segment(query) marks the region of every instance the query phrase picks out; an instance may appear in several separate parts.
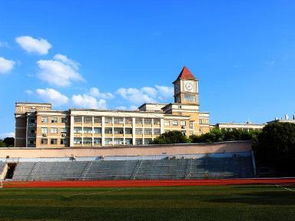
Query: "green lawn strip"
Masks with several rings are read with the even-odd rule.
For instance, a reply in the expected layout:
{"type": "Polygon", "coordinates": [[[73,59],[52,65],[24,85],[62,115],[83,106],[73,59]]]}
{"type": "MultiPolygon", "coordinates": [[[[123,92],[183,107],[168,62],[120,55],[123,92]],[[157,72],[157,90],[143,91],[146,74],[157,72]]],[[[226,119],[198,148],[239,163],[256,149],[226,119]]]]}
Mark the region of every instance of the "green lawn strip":
{"type": "Polygon", "coordinates": [[[133,188],[70,188],[26,189],[0,189],[0,219],[10,220],[47,219],[57,220],[68,219],[86,219],[101,220],[105,219],[114,220],[189,220],[193,219],[212,220],[235,220],[239,219],[244,220],[292,220],[291,218],[295,216],[295,193],[273,186],[260,186],[253,185],[249,186],[204,186],[182,187],[155,187],[133,188]]]}

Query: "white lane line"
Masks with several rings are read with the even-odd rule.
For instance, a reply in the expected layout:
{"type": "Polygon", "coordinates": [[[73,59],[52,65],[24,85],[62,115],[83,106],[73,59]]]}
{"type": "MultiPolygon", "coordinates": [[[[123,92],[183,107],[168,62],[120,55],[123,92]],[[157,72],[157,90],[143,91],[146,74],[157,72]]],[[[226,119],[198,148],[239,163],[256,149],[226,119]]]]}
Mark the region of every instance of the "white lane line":
{"type": "Polygon", "coordinates": [[[292,189],[285,187],[282,186],[277,184],[277,185],[274,186],[279,187],[280,187],[286,190],[291,192],[295,192],[295,190],[293,189],[292,189]]]}

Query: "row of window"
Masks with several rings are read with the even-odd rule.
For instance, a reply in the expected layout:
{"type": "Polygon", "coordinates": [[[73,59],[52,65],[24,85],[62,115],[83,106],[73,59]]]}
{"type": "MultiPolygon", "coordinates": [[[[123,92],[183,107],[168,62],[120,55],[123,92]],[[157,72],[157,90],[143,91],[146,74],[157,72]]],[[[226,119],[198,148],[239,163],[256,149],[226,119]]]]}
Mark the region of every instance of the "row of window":
{"type": "Polygon", "coordinates": [[[62,145],[66,145],[68,143],[66,139],[55,139],[57,138],[52,139],[42,138],[41,140],[41,144],[44,145],[50,144],[53,145],[58,145],[58,144],[62,145]]]}
{"type": "Polygon", "coordinates": [[[165,120],[164,122],[164,126],[168,126],[166,127],[173,126],[180,126],[178,125],[182,126],[186,126],[186,121],[171,120],[165,120]]]}
{"type": "MultiPolygon", "coordinates": [[[[102,132],[102,128],[98,127],[94,127],[93,129],[90,127],[74,127],[74,133],[96,134],[101,134],[102,132]]],[[[160,135],[161,133],[161,132],[160,128],[153,128],[155,129],[149,128],[136,128],[135,130],[135,134],[140,135],[144,134],[148,135],[152,135],[152,134],[156,135],[160,135]]],[[[116,128],[107,127],[104,132],[106,133],[104,134],[132,134],[132,128],[116,128]]]]}
{"type": "Polygon", "coordinates": [[[50,128],[44,127],[41,128],[41,133],[44,134],[48,134],[49,131],[51,134],[58,134],[58,132],[62,133],[66,133],[67,131],[67,129],[65,128],[60,128],[52,127],[50,128]]]}
{"type": "MultiPolygon", "coordinates": [[[[74,140],[74,144],[77,145],[84,145],[82,144],[89,145],[101,145],[102,143],[102,139],[100,138],[83,138],[75,137],[74,140]]],[[[133,140],[130,138],[126,138],[125,140],[122,138],[113,138],[115,139],[109,138],[105,138],[105,145],[131,145],[133,144],[133,140]]],[[[149,144],[152,142],[152,139],[148,138],[144,139],[137,139],[139,138],[135,139],[135,143],[136,145],[149,144]]]]}
{"type": "Polygon", "coordinates": [[[41,117],[41,122],[44,123],[67,123],[67,118],[63,117],[51,116],[53,117],[41,117]]]}
{"type": "MultiPolygon", "coordinates": [[[[108,124],[132,124],[132,118],[126,117],[127,118],[119,117],[105,117],[105,123],[108,124]]],[[[85,117],[79,116],[75,116],[74,118],[74,122],[77,123],[83,123],[81,122],[88,123],[93,123],[91,122],[98,123],[102,123],[102,117],[93,117],[83,116],[85,117]]],[[[135,118],[135,123],[138,124],[149,124],[160,125],[160,119],[156,118],[152,119],[153,118],[135,118]]]]}

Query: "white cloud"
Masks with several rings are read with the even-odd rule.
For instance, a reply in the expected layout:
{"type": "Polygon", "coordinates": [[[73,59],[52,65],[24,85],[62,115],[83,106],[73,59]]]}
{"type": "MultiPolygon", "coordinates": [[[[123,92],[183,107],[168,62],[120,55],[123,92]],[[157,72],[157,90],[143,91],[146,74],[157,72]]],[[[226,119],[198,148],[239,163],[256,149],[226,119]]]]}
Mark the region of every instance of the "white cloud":
{"type": "Polygon", "coordinates": [[[75,61],[72,61],[74,60],[68,58],[67,56],[60,54],[56,54],[54,57],[55,60],[58,60],[64,63],[65,64],[67,64],[71,66],[76,70],[80,69],[79,68],[79,66],[80,64],[75,61]]]}
{"type": "Polygon", "coordinates": [[[0,57],[0,74],[4,74],[10,72],[13,68],[15,64],[16,63],[12,60],[9,60],[2,57],[0,57]]]}
{"type": "Polygon", "coordinates": [[[68,97],[62,94],[58,91],[50,88],[45,88],[47,89],[38,89],[36,90],[36,94],[44,100],[44,101],[49,102],[57,106],[59,106],[68,103],[68,97]]]}
{"type": "Polygon", "coordinates": [[[72,96],[72,100],[73,104],[83,108],[100,109],[107,109],[106,102],[106,100],[102,99],[98,99],[92,96],[85,94],[77,94],[79,95],[74,95],[72,96]]]}
{"type": "Polygon", "coordinates": [[[90,88],[89,93],[92,96],[99,98],[106,99],[110,99],[114,98],[114,95],[113,94],[108,92],[104,93],[100,92],[101,91],[97,88],[93,87],[94,88],[90,88]]]}
{"type": "Polygon", "coordinates": [[[83,77],[82,77],[78,71],[78,63],[77,63],[63,55],[59,54],[58,54],[54,56],[53,60],[39,60],[37,63],[40,70],[39,71],[37,75],[40,79],[49,83],[50,84],[64,87],[65,86],[69,86],[72,82],[73,81],[84,81],[83,77]]]}
{"type": "Polygon", "coordinates": [[[119,94],[119,95],[133,104],[152,103],[162,101],[168,98],[172,98],[173,93],[173,89],[172,87],[162,86],[156,85],[155,87],[151,87],[133,88],[121,88],[117,90],[117,94],[119,94]]]}
{"type": "Polygon", "coordinates": [[[9,133],[4,133],[0,134],[0,139],[3,139],[7,137],[15,137],[15,133],[13,132],[7,132],[9,133]]]}
{"type": "Polygon", "coordinates": [[[155,88],[157,89],[158,93],[158,94],[161,100],[162,99],[171,98],[173,95],[174,91],[173,87],[163,86],[156,85],[155,88]]]}
{"type": "Polygon", "coordinates": [[[42,38],[38,39],[34,38],[30,36],[21,36],[16,38],[16,41],[20,46],[22,48],[26,51],[30,53],[36,53],[42,55],[43,55],[47,54],[49,50],[52,46],[48,41],[42,38]]]}

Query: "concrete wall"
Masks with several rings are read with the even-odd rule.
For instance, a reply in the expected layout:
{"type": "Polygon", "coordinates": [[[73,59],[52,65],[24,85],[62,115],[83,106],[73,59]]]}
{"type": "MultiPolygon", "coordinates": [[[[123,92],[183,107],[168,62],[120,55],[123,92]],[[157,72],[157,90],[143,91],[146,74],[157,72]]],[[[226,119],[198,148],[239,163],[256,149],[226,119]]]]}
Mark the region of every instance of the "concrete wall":
{"type": "Polygon", "coordinates": [[[74,156],[78,157],[95,156],[135,156],[156,155],[160,155],[165,154],[169,155],[182,154],[198,154],[215,153],[238,152],[243,152],[251,150],[251,142],[244,142],[228,142],[209,144],[185,144],[163,145],[141,146],[100,147],[98,148],[80,148],[76,147],[70,148],[51,149],[41,148],[0,148],[0,158],[5,158],[9,155],[9,158],[20,158],[61,157],[67,157],[74,156]]]}

